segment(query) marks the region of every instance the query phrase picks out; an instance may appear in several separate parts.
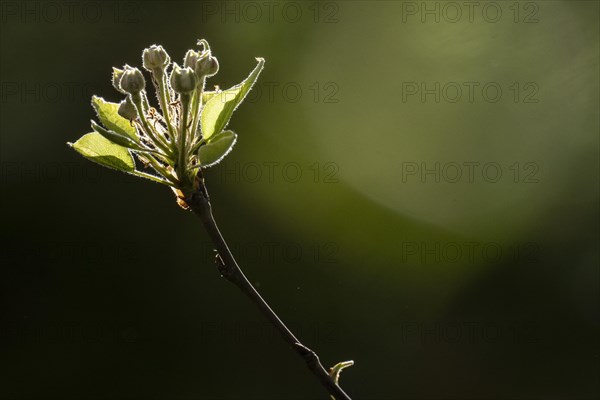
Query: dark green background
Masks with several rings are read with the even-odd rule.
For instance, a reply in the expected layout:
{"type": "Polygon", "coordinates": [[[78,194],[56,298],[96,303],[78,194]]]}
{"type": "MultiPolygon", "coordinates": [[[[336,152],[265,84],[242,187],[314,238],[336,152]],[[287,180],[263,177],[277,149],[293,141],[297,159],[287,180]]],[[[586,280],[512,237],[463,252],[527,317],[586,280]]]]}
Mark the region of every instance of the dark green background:
{"type": "Polygon", "coordinates": [[[327,399],[327,394],[245,298],[215,272],[211,245],[195,217],[178,208],[169,189],[88,163],[64,144],[89,131],[91,94],[121,100],[110,84],[111,66],[140,65],[142,49],[160,42],[176,61],[201,37],[209,40],[222,68],[209,84],[229,87],[246,77],[260,55],[268,61],[255,90],[235,114],[229,126],[239,134],[239,143],[225,162],[206,173],[217,219],[246,273],[278,312],[327,365],[352,358],[357,364],[342,374],[342,386],[356,399],[589,399],[599,395],[598,253],[599,7],[596,1],[479,2],[471,22],[465,12],[458,21],[446,2],[354,1],[277,3],[271,15],[265,2],[227,2],[221,2],[133,1],[87,3],[2,1],[0,32],[0,141],[2,198],[0,399],[327,399]],[[502,178],[495,182],[480,172],[452,183],[449,169],[436,183],[434,175],[402,177],[408,165],[448,167],[468,162],[501,166],[502,178]],[[447,101],[454,94],[405,97],[403,82],[435,84],[478,82],[474,100],[447,101]],[[493,103],[482,96],[481,88],[490,81],[502,87],[502,98],[493,103]],[[434,15],[406,14],[414,6],[441,10],[439,23],[434,15]],[[519,82],[521,98],[515,102],[510,86],[519,82]],[[492,23],[494,9],[501,8],[502,16],[492,23]],[[472,258],[464,254],[470,245],[477,248],[472,258]],[[499,258],[481,251],[501,249],[499,258]]]}

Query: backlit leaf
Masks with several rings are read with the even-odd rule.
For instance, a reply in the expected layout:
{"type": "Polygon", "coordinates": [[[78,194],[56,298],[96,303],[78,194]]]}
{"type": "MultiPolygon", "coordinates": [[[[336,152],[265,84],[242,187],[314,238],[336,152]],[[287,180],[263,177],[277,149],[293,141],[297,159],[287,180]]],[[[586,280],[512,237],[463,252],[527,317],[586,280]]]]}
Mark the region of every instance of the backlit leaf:
{"type": "Polygon", "coordinates": [[[83,156],[90,160],[106,167],[131,173],[135,170],[135,164],[132,156],[127,149],[112,142],[96,132],[92,132],[83,136],[74,143],[68,143],[71,147],[83,156]]]}
{"type": "Polygon", "coordinates": [[[212,137],[210,141],[207,144],[200,147],[199,156],[200,164],[204,167],[209,167],[218,164],[232,149],[237,139],[237,135],[233,132],[228,130],[229,131],[224,131],[212,137]]]}
{"type": "Polygon", "coordinates": [[[214,135],[220,133],[226,126],[235,110],[243,100],[252,87],[264,66],[264,59],[258,58],[258,64],[246,79],[239,84],[229,89],[220,92],[211,97],[204,107],[201,117],[201,123],[202,133],[205,140],[209,139],[214,135]]]}
{"type": "Polygon", "coordinates": [[[105,101],[104,99],[93,95],[92,104],[97,114],[99,119],[106,129],[128,136],[133,139],[135,139],[137,134],[135,129],[128,120],[120,116],[118,113],[119,104],[105,101]]]}

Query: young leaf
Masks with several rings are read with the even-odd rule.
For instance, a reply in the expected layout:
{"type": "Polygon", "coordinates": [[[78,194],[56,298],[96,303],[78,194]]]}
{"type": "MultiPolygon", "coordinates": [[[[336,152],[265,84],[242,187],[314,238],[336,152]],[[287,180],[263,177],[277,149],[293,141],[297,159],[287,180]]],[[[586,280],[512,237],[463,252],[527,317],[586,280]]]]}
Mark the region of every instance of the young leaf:
{"type": "Polygon", "coordinates": [[[96,163],[114,169],[130,173],[135,170],[135,164],[133,158],[127,149],[112,142],[96,132],[92,132],[83,136],[74,143],[68,143],[71,147],[83,156],[96,163]]]}
{"type": "Polygon", "coordinates": [[[127,136],[114,132],[115,131],[105,129],[99,125],[92,121],[92,128],[93,130],[112,142],[120,146],[136,150],[144,150],[143,147],[131,139],[127,136]]]}
{"type": "Polygon", "coordinates": [[[208,143],[200,148],[198,156],[199,156],[200,164],[204,167],[210,167],[219,163],[232,149],[237,139],[237,135],[233,132],[228,130],[229,131],[224,131],[212,137],[208,143]]]}
{"type": "Polygon", "coordinates": [[[120,116],[118,113],[119,104],[105,101],[104,99],[93,95],[92,104],[101,122],[106,128],[115,132],[129,137],[135,139],[137,134],[135,129],[128,120],[120,116]]]}
{"type": "Polygon", "coordinates": [[[214,135],[220,133],[226,126],[230,119],[234,111],[243,100],[252,87],[263,68],[265,59],[257,58],[258,64],[246,79],[239,84],[229,89],[220,92],[210,98],[204,107],[201,117],[201,124],[203,137],[206,141],[214,135]]]}
{"type": "MultiPolygon", "coordinates": [[[[329,374],[334,381],[336,385],[339,384],[339,379],[341,371],[344,369],[354,365],[354,361],[350,360],[351,361],[346,361],[338,363],[331,368],[329,374]]],[[[332,400],[336,400],[334,396],[330,396],[332,400]]]]}

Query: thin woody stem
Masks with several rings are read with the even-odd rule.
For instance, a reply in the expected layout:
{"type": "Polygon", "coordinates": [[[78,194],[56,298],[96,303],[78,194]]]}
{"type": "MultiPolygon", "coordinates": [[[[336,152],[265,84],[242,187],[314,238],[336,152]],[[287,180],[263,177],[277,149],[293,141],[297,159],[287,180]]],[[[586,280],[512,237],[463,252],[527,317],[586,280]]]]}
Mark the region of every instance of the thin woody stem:
{"type": "Polygon", "coordinates": [[[254,303],[265,317],[275,326],[282,337],[304,360],[309,369],[336,400],[352,400],[349,396],[339,387],[321,363],[316,353],[301,343],[266,302],[246,277],[235,260],[214,219],[211,206],[205,186],[201,183],[200,188],[185,199],[185,201],[191,209],[201,220],[218,252],[217,261],[217,266],[222,276],[235,285],[254,303]]]}

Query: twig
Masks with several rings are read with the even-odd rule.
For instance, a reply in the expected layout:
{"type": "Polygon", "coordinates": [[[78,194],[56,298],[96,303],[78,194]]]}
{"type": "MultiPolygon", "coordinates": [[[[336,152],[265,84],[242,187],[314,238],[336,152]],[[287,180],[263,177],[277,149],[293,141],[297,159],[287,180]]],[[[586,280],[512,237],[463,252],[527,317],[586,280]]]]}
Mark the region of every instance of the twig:
{"type": "Polygon", "coordinates": [[[217,250],[217,267],[222,276],[235,285],[258,307],[261,312],[277,329],[283,338],[304,360],[309,369],[336,400],[352,400],[349,396],[339,387],[321,363],[316,353],[301,343],[281,320],[248,280],[235,260],[218,228],[213,216],[210,202],[205,186],[201,182],[200,189],[184,200],[190,208],[201,220],[217,250]]]}

